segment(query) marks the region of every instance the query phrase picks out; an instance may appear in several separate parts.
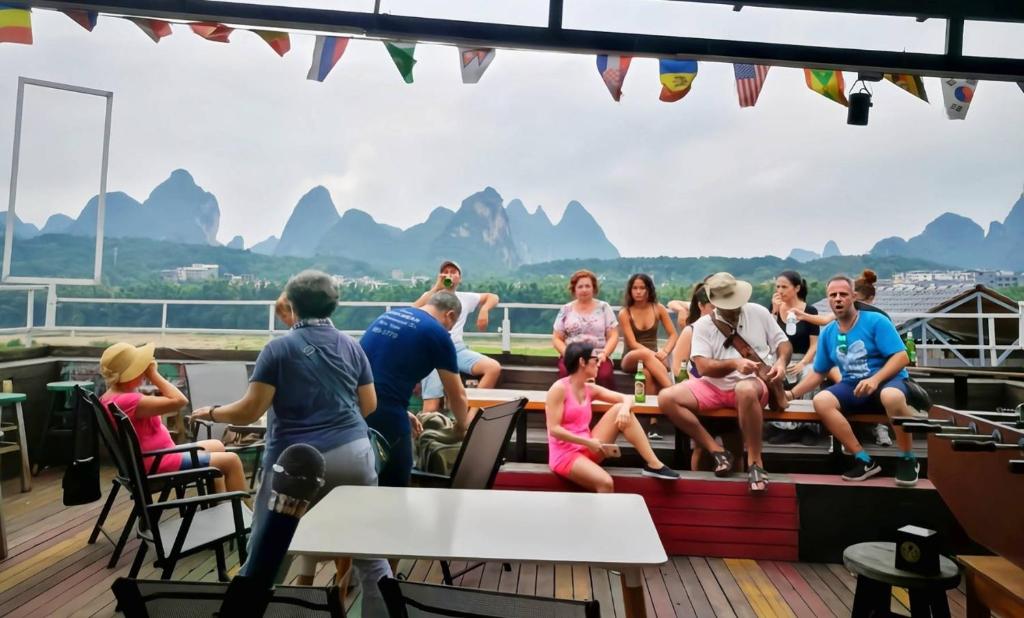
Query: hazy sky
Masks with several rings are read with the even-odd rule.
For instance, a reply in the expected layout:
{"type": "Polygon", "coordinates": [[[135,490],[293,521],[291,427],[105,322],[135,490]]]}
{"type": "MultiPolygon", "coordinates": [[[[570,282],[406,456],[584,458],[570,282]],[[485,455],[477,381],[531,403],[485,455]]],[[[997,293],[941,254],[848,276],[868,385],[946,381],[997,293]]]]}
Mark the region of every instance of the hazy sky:
{"type": "MultiPolygon", "coordinates": [[[[206,42],[181,25],[157,46],[128,21],[104,17],[91,35],[60,13],[38,10],[33,15],[35,46],[0,45],[0,200],[6,201],[18,75],[114,91],[113,124],[108,190],[123,190],[140,201],[175,168],[188,168],[200,186],[216,195],[221,209],[220,241],[242,233],[248,246],[282,229],[297,200],[317,183],[328,187],[340,211],[359,207],[383,222],[403,227],[422,221],[436,205],[457,208],[464,197],[491,185],[508,201],[520,197],[530,210],[540,204],[556,222],[569,200],[578,200],[595,216],[624,255],[785,255],[795,246],[817,250],[834,238],[844,253],[862,253],[883,236],[917,234],[926,222],[947,210],[970,216],[983,225],[1003,219],[1024,187],[1024,93],[1011,83],[982,82],[965,122],[945,119],[939,80],[926,78],[930,106],[886,82],[873,85],[875,103],[868,128],[845,125],[846,109],[808,90],[798,69],[772,68],[756,108],[739,109],[730,64],[703,63],[691,94],[677,103],[661,103],[656,60],[635,59],[620,103],[613,102],[597,72],[593,56],[501,50],[479,85],[462,85],[455,48],[423,44],[416,49],[415,84],[405,85],[380,42],[355,40],[324,84],[306,81],[314,37],[293,34],[291,53],[281,59],[256,35],[238,30],[229,45],[206,42]]],[[[628,3],[591,0],[566,3],[566,26],[643,32],[930,51],[942,49],[943,22],[807,14],[640,0],[628,3]]],[[[40,226],[54,211],[76,214],[97,188],[102,103],[75,95],[33,92],[28,100],[18,200],[18,216],[40,226]]],[[[494,2],[480,9],[467,1],[384,2],[386,12],[540,23],[546,20],[544,2],[494,2]]],[[[978,23],[967,28],[967,52],[1024,57],[1024,27],[978,23]]],[[[324,3],[343,8],[367,8],[368,2],[324,3]]],[[[316,5],[310,0],[277,4],[316,5]]]]}

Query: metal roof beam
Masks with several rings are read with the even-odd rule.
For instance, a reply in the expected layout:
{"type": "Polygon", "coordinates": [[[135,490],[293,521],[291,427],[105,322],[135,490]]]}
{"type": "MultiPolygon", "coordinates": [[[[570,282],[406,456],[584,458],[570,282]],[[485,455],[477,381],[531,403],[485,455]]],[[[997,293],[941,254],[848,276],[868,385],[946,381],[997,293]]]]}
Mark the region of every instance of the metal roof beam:
{"type": "MultiPolygon", "coordinates": [[[[345,11],[250,4],[207,0],[28,0],[29,5],[44,8],[94,10],[106,13],[186,21],[216,21],[240,26],[354,34],[375,38],[390,38],[461,45],[593,54],[614,54],[644,57],[678,57],[721,62],[739,62],[801,68],[808,67],[865,72],[885,72],[1006,81],[1024,81],[1024,59],[963,56],[957,53],[962,44],[962,29],[951,28],[947,35],[948,54],[914,53],[671,36],[566,29],[562,24],[562,0],[550,0],[548,26],[526,26],[345,11]]],[[[893,0],[892,5],[919,4],[938,8],[974,4],[991,7],[1004,4],[998,0],[940,0],[914,2],[893,0]]],[[[821,0],[742,3],[747,6],[761,5],[785,8],[827,4],[821,0]]],[[[834,2],[841,6],[873,8],[891,2],[846,0],[834,2]]],[[[1021,8],[1003,15],[1024,13],[1024,1],[1012,0],[1021,8]]]]}
{"type": "Polygon", "coordinates": [[[921,19],[932,18],[944,19],[955,18],[966,20],[1024,22],[1024,3],[1019,0],[755,0],[738,2],[734,0],[670,0],[678,2],[727,5],[735,7],[745,7],[875,15],[912,17],[921,19]]]}

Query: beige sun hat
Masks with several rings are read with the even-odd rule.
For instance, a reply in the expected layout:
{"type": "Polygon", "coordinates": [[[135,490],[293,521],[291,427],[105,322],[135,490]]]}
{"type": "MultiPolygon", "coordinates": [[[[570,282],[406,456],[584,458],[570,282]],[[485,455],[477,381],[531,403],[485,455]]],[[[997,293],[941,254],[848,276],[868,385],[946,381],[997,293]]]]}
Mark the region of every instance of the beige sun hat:
{"type": "Polygon", "coordinates": [[[704,281],[710,303],[720,309],[729,310],[738,309],[748,302],[752,294],[752,285],[745,281],[738,280],[728,272],[721,272],[710,276],[704,281]]]}
{"type": "Polygon", "coordinates": [[[108,383],[112,384],[130,382],[144,373],[147,368],[154,360],[155,345],[151,343],[136,347],[128,343],[121,342],[108,347],[101,356],[100,363],[101,374],[108,383]]]}

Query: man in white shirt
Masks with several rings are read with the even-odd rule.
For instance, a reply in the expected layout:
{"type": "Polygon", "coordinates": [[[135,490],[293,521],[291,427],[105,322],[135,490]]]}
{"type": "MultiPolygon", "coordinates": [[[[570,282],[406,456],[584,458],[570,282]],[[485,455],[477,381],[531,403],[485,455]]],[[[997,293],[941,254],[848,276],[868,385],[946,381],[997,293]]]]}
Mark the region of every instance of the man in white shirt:
{"type": "Polygon", "coordinates": [[[767,309],[749,301],[752,293],[751,283],[736,280],[730,273],[718,273],[707,278],[704,285],[715,311],[694,323],[691,358],[701,378],[685,381],[659,393],[659,408],[674,424],[691,436],[700,447],[705,449],[715,458],[715,475],[726,476],[732,471],[732,455],[718,445],[697,418],[695,412],[725,408],[737,409],[739,423],[746,447],[749,467],[748,478],[750,490],[758,494],[766,489],[768,478],[764,470],[761,454],[763,410],[768,401],[768,387],[757,375],[758,363],[743,357],[734,345],[729,345],[722,329],[743,339],[770,368],[765,377],[772,381],[782,380],[793,349],[785,334],[767,309]]]}
{"type": "MultiPolygon", "coordinates": [[[[434,286],[415,301],[414,307],[424,306],[435,293],[442,290],[454,292],[462,304],[462,311],[457,322],[450,330],[451,337],[455,346],[460,373],[473,375],[479,379],[478,388],[493,388],[497,385],[501,372],[501,365],[495,360],[468,348],[463,339],[464,326],[469,315],[479,307],[476,325],[479,332],[486,332],[489,322],[489,311],[499,303],[499,297],[494,294],[457,291],[462,275],[461,267],[454,261],[447,260],[442,263],[434,286]]],[[[426,377],[421,383],[421,394],[424,412],[436,411],[440,409],[444,391],[436,370],[426,377]]],[[[470,421],[474,411],[470,410],[470,421]]]]}

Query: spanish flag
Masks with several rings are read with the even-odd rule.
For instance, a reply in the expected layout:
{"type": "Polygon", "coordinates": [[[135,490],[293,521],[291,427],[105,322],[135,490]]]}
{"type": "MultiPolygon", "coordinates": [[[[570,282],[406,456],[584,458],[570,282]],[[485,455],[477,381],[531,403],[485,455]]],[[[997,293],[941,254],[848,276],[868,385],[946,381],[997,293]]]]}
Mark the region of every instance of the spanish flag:
{"type": "Polygon", "coordinates": [[[920,76],[907,74],[891,74],[884,74],[885,79],[893,83],[902,89],[926,102],[929,102],[922,78],[920,76]]]}
{"type": "Polygon", "coordinates": [[[31,25],[30,11],[22,7],[17,7],[5,4],[0,4],[0,43],[6,42],[31,45],[33,41],[31,25]]]}
{"type": "Polygon", "coordinates": [[[277,31],[255,30],[253,32],[262,38],[279,56],[283,57],[290,49],[290,38],[288,33],[277,31]]]}
{"type": "Polygon", "coordinates": [[[845,86],[842,71],[831,70],[805,69],[805,78],[807,86],[814,91],[844,106],[849,106],[844,92],[845,86]]]}

